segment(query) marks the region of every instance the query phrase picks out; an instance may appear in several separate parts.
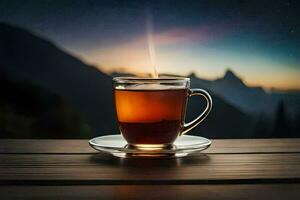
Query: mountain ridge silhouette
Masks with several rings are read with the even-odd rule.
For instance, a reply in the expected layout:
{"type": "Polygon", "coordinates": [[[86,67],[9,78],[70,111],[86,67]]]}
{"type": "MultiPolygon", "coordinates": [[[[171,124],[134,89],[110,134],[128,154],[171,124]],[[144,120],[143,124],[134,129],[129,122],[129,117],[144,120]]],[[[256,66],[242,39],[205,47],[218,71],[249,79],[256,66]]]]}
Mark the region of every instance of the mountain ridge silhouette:
{"type": "MultiPolygon", "coordinates": [[[[92,130],[92,136],[118,133],[118,129],[115,116],[112,82],[112,77],[100,71],[94,67],[83,62],[79,59],[63,50],[49,41],[24,29],[0,23],[0,28],[0,43],[0,71],[7,73],[19,80],[25,80],[37,85],[48,89],[52,92],[60,96],[71,105],[78,109],[87,120],[92,130]]],[[[253,135],[252,131],[255,124],[253,117],[241,109],[232,102],[224,97],[220,91],[224,90],[228,94],[227,88],[220,88],[219,84],[213,85],[219,81],[224,81],[224,79],[219,79],[214,82],[195,77],[191,77],[192,87],[199,87],[204,88],[210,91],[213,97],[214,104],[212,112],[206,120],[199,126],[190,133],[195,135],[199,135],[211,138],[231,138],[264,137],[260,135],[253,135]]],[[[202,111],[204,104],[200,103],[198,99],[191,98],[188,106],[187,121],[192,119],[202,111]]],[[[227,79],[230,80],[238,81],[233,73],[228,72],[227,79]]],[[[122,75],[116,73],[113,75],[122,75]]]]}
{"type": "Polygon", "coordinates": [[[237,75],[232,70],[228,69],[224,74],[224,76],[213,80],[206,80],[192,75],[190,78],[194,81],[191,81],[194,87],[204,87],[213,92],[231,104],[235,106],[245,112],[251,115],[256,116],[263,114],[271,119],[275,115],[278,104],[282,101],[286,104],[287,111],[290,116],[296,116],[300,109],[300,92],[292,93],[267,92],[261,87],[251,87],[246,85],[241,78],[237,75]]]}
{"type": "Polygon", "coordinates": [[[78,59],[62,50],[51,42],[41,38],[24,29],[1,23],[0,26],[0,38],[4,38],[0,42],[0,70],[12,75],[17,79],[30,81],[35,84],[48,89],[61,96],[67,101],[79,109],[91,124],[94,132],[113,132],[117,131],[116,126],[108,126],[107,124],[115,122],[113,101],[103,101],[106,96],[110,99],[113,99],[112,94],[112,90],[111,77],[101,72],[95,68],[84,63],[78,59]],[[98,126],[100,119],[103,125],[98,126]]]}

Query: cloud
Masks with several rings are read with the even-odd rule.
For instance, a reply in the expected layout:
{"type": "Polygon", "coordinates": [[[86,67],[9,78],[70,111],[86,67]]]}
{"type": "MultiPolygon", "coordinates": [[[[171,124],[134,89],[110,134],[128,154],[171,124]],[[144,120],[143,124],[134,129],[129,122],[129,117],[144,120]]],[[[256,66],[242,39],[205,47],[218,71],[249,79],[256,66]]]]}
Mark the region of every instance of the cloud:
{"type": "Polygon", "coordinates": [[[154,41],[156,45],[166,45],[182,43],[188,43],[196,41],[199,42],[204,42],[208,41],[214,37],[214,33],[213,35],[208,27],[202,26],[204,27],[179,28],[173,29],[159,33],[154,34],[154,41]]]}
{"type": "MultiPolygon", "coordinates": [[[[151,71],[152,67],[150,55],[149,50],[147,34],[145,33],[127,42],[112,46],[101,47],[90,52],[85,56],[87,57],[95,62],[103,63],[108,66],[130,66],[136,71],[151,71]]],[[[164,31],[156,32],[152,33],[152,38],[154,43],[155,49],[165,46],[170,46],[174,45],[176,47],[172,47],[175,51],[170,52],[160,51],[158,56],[159,58],[156,62],[162,63],[166,60],[170,63],[169,56],[164,56],[167,55],[176,53],[176,49],[181,46],[202,43],[206,43],[218,39],[225,37],[229,32],[230,28],[228,28],[224,25],[211,25],[207,25],[188,27],[181,27],[169,29],[164,31]]]]}
{"type": "MultiPolygon", "coordinates": [[[[231,34],[238,28],[240,27],[240,23],[222,23],[218,24],[214,24],[197,26],[183,27],[172,28],[164,31],[156,32],[152,33],[152,38],[156,49],[162,46],[175,45],[181,45],[199,43],[207,43],[213,41],[222,39],[231,34]]],[[[146,33],[139,36],[127,42],[110,48],[117,48],[128,49],[132,48],[139,49],[145,48],[148,49],[148,44],[147,35],[146,33]]]]}

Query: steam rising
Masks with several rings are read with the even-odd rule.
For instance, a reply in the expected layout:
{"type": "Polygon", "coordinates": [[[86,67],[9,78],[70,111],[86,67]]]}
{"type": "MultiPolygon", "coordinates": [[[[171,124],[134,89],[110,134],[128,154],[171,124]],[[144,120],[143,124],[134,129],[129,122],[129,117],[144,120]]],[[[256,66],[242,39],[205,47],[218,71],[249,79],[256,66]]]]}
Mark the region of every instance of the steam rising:
{"type": "Polygon", "coordinates": [[[146,26],[147,38],[149,53],[152,69],[153,69],[152,74],[152,78],[158,78],[158,73],[156,63],[156,55],[154,42],[153,35],[153,21],[152,16],[149,9],[147,9],[146,12],[146,26]]]}

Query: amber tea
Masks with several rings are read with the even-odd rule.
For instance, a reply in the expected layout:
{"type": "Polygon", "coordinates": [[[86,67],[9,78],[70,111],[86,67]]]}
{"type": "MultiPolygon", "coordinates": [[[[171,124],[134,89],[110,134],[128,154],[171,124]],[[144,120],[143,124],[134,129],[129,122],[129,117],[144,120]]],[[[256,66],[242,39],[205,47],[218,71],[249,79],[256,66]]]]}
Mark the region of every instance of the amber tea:
{"type": "Polygon", "coordinates": [[[164,144],[162,145],[172,144],[179,134],[183,126],[186,105],[186,101],[188,94],[186,89],[151,90],[123,90],[115,89],[115,101],[120,131],[129,144],[135,145],[136,144],[164,144]]]}

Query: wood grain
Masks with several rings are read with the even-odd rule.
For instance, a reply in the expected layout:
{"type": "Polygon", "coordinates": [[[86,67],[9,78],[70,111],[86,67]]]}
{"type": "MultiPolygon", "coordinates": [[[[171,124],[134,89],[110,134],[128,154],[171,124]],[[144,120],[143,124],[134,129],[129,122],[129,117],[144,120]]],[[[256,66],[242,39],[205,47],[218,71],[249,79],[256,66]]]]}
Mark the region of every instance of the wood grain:
{"type": "Polygon", "coordinates": [[[160,199],[197,200],[201,199],[210,200],[218,200],[222,199],[227,200],[238,200],[242,199],[246,200],[253,199],[265,199],[280,200],[285,199],[294,200],[298,200],[300,196],[300,184],[266,184],[268,185],[254,184],[249,185],[246,184],[242,185],[181,185],[183,186],[173,185],[147,186],[130,185],[120,186],[0,186],[1,200],[14,199],[46,199],[44,200],[51,199],[87,199],[91,200],[96,199],[105,199],[109,200],[114,199],[133,200],[144,199],[146,200],[160,199]]]}
{"type": "MultiPolygon", "coordinates": [[[[88,144],[88,140],[22,140],[2,139],[0,142],[0,154],[7,154],[11,153],[24,154],[28,153],[39,154],[47,153],[52,154],[89,154],[97,152],[91,148],[88,144]]],[[[300,153],[300,138],[295,138],[291,139],[232,139],[214,140],[210,148],[203,152],[207,154],[216,153],[239,153],[237,154],[246,153],[277,153],[275,152],[283,153],[296,152],[300,153]]]]}
{"type": "Polygon", "coordinates": [[[291,153],[288,154],[196,154],[189,157],[177,159],[120,159],[104,154],[60,154],[56,155],[48,154],[21,155],[15,154],[4,154],[0,155],[0,184],[55,184],[53,185],[74,184],[187,184],[220,183],[253,183],[300,182],[300,153],[291,153]]]}
{"type": "Polygon", "coordinates": [[[241,139],[239,140],[214,140],[212,147],[202,153],[193,154],[187,157],[175,159],[119,159],[107,154],[97,152],[88,146],[87,140],[0,140],[0,199],[7,199],[152,199],[256,199],[300,199],[300,139],[241,139]]]}

